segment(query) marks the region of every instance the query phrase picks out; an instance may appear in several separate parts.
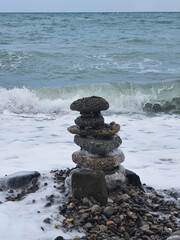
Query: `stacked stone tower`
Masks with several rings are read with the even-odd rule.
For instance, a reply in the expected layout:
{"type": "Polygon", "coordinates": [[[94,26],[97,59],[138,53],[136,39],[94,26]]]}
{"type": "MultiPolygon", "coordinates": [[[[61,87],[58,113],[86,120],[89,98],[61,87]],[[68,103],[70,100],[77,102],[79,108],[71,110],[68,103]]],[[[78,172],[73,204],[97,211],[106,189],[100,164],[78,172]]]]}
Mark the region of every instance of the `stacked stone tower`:
{"type": "Polygon", "coordinates": [[[81,115],[74,120],[76,124],[68,128],[69,133],[75,134],[74,141],[80,147],[80,151],[74,152],[72,156],[73,163],[74,161],[80,169],[86,169],[94,171],[103,171],[105,175],[106,183],[109,190],[116,187],[120,184],[125,181],[124,169],[121,165],[125,158],[123,152],[117,148],[122,144],[122,141],[117,134],[120,129],[120,125],[113,122],[107,125],[104,121],[104,118],[100,112],[109,108],[109,103],[104,99],[100,97],[93,96],[76,100],[70,105],[71,110],[79,111],[81,115]]]}

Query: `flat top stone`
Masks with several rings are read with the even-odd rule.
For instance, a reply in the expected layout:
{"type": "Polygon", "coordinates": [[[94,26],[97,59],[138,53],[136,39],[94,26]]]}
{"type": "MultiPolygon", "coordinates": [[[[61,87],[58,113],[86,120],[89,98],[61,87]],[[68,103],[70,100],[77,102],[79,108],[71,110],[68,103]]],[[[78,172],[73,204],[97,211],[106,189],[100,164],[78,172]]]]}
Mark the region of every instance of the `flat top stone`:
{"type": "Polygon", "coordinates": [[[94,96],[90,97],[87,97],[79,99],[75,101],[70,105],[70,109],[76,111],[80,111],[82,113],[94,112],[98,112],[103,110],[107,110],[109,107],[109,103],[104,99],[100,97],[94,96]]]}
{"type": "Polygon", "coordinates": [[[120,125],[113,122],[114,123],[106,124],[105,125],[103,128],[99,129],[81,129],[79,126],[75,125],[68,127],[67,129],[70,133],[74,134],[78,134],[84,136],[95,136],[100,137],[104,136],[105,137],[109,137],[115,135],[120,129],[120,125]]]}

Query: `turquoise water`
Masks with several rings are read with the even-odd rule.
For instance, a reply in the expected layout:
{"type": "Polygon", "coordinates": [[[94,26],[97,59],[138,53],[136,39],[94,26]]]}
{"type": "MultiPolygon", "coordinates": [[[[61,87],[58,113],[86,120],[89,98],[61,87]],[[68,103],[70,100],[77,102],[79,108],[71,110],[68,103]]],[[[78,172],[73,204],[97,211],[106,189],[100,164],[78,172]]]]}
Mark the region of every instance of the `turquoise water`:
{"type": "MultiPolygon", "coordinates": [[[[52,99],[65,99],[69,98],[73,99],[76,95],[80,96],[99,95],[105,97],[113,104],[123,100],[122,98],[129,102],[138,102],[138,109],[147,102],[161,102],[170,101],[176,97],[180,97],[180,13],[38,13],[18,14],[14,13],[10,14],[0,14],[0,84],[1,88],[0,95],[2,99],[6,92],[18,87],[24,92],[23,87],[26,87],[30,91],[35,91],[35,95],[39,98],[52,99]]],[[[8,96],[12,98],[11,91],[8,96]]]]}

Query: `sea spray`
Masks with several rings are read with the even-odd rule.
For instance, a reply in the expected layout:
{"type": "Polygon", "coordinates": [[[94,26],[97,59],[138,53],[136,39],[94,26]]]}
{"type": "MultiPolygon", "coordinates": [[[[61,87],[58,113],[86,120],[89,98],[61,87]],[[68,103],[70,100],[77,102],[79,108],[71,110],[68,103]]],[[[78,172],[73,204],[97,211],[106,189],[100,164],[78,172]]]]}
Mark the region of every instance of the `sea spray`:
{"type": "Polygon", "coordinates": [[[5,110],[15,113],[31,113],[35,114],[39,113],[54,114],[59,114],[70,113],[68,106],[74,100],[80,97],[85,97],[89,96],[96,95],[103,97],[107,99],[111,106],[109,110],[104,114],[133,113],[142,113],[144,107],[146,103],[155,103],[164,104],[168,101],[172,101],[172,99],[179,96],[180,82],[176,81],[172,82],[167,82],[150,84],[130,83],[126,82],[84,85],[60,86],[55,87],[27,88],[12,88],[10,89],[0,88],[0,111],[1,113],[5,110]]]}

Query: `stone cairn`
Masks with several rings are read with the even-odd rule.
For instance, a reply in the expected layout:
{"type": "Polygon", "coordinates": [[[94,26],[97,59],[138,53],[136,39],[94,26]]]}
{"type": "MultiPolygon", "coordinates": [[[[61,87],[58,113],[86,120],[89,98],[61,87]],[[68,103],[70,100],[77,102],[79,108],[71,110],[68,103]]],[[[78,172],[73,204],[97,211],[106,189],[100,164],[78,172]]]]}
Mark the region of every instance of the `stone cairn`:
{"type": "Polygon", "coordinates": [[[123,152],[117,148],[122,144],[121,138],[117,134],[120,129],[120,125],[113,122],[109,124],[104,123],[104,118],[100,112],[109,108],[109,104],[104,98],[93,96],[75,100],[70,106],[71,110],[79,111],[81,115],[75,119],[76,125],[71,126],[67,129],[70,133],[75,134],[74,141],[82,150],[72,153],[72,161],[77,164],[78,169],[76,169],[72,175],[72,193],[75,198],[80,198],[92,196],[101,203],[105,203],[107,200],[107,191],[116,188],[117,186],[125,181],[125,173],[124,169],[121,165],[125,158],[123,152]]]}

